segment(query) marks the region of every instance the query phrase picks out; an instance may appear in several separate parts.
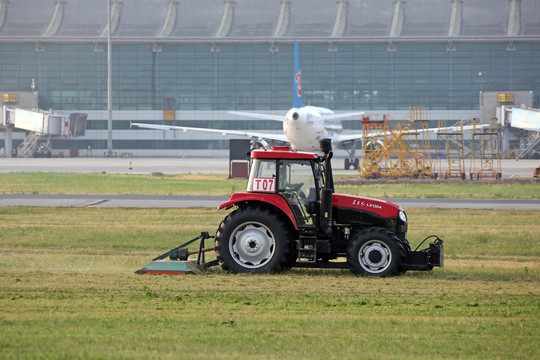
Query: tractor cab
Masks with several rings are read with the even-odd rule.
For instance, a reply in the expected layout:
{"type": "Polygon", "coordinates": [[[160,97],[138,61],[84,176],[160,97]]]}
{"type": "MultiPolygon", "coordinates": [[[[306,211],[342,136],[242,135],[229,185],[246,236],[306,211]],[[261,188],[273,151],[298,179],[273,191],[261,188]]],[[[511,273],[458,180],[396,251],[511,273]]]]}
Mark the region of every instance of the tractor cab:
{"type": "Polygon", "coordinates": [[[250,176],[247,187],[247,193],[273,193],[282,197],[290,207],[299,227],[315,227],[317,219],[317,203],[320,199],[320,191],[324,186],[324,181],[318,156],[310,153],[304,153],[292,152],[289,147],[275,147],[270,151],[257,150],[252,152],[252,163],[250,176]]]}

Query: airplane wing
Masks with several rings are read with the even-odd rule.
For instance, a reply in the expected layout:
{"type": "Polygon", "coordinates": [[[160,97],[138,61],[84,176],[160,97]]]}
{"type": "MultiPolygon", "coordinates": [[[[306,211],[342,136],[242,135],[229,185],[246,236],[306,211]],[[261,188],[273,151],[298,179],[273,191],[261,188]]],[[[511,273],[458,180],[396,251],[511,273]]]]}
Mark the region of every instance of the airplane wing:
{"type": "Polygon", "coordinates": [[[354,112],[350,113],[334,114],[324,115],[318,116],[317,119],[328,120],[332,120],[345,118],[355,116],[360,116],[365,114],[365,112],[354,112]]]}
{"type": "Polygon", "coordinates": [[[257,113],[243,112],[230,111],[227,113],[234,115],[249,117],[257,118],[260,119],[284,122],[287,120],[285,116],[274,115],[257,113]]]}
{"type": "MultiPolygon", "coordinates": [[[[243,112],[229,111],[229,114],[241,116],[251,117],[268,120],[278,121],[282,122],[287,121],[286,117],[284,116],[255,113],[243,112]]],[[[329,120],[340,119],[348,117],[364,115],[364,112],[355,112],[351,113],[335,114],[334,113],[323,115],[317,116],[317,119],[325,120],[329,120]]],[[[324,111],[331,112],[330,110],[323,108],[319,108],[311,107],[320,112],[324,111]]]]}
{"type": "MultiPolygon", "coordinates": [[[[356,134],[347,134],[343,135],[339,134],[335,134],[332,138],[332,141],[337,142],[345,142],[359,140],[363,138],[363,133],[358,133],[356,134]]],[[[450,126],[452,127],[436,128],[429,128],[425,131],[431,132],[435,134],[442,132],[454,132],[461,131],[461,126],[450,126]]],[[[418,133],[422,131],[422,129],[412,129],[408,131],[402,133],[408,135],[412,135],[418,133]]],[[[475,129],[479,129],[489,127],[489,124],[477,124],[475,129]]],[[[475,126],[471,125],[463,126],[463,131],[473,130],[475,126]]],[[[381,133],[375,133],[367,135],[370,137],[380,135],[384,135],[381,133]]]]}
{"type": "Polygon", "coordinates": [[[202,132],[220,134],[223,136],[240,136],[252,138],[272,140],[290,143],[284,134],[275,134],[258,132],[244,131],[228,130],[205,128],[187,127],[181,126],[163,125],[140,123],[131,123],[131,126],[142,128],[160,130],[177,130],[185,132],[193,131],[194,132],[202,132]]]}
{"type": "MultiPolygon", "coordinates": [[[[431,128],[427,129],[427,131],[435,133],[451,131],[455,132],[457,131],[461,131],[461,126],[456,125],[454,126],[442,128],[441,127],[440,132],[438,128],[431,128]]],[[[475,129],[480,129],[489,127],[491,125],[487,124],[477,124],[475,129]]],[[[463,131],[473,130],[475,127],[472,125],[465,125],[467,126],[463,126],[463,131]]]]}

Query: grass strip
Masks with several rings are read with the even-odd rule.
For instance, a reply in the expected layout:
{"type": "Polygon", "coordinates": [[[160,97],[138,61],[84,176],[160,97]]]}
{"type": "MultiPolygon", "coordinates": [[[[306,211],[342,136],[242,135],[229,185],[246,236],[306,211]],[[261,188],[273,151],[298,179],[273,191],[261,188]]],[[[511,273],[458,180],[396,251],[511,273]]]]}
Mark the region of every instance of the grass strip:
{"type": "MultiPolygon", "coordinates": [[[[2,184],[2,193],[7,194],[108,194],[131,195],[194,195],[227,196],[235,192],[245,191],[247,180],[228,180],[225,175],[197,175],[193,174],[156,176],[146,175],[126,175],[93,173],[89,174],[73,173],[41,173],[24,172],[20,173],[0,173],[0,180],[2,184]]],[[[486,183],[460,183],[443,181],[427,183],[420,181],[416,183],[369,184],[353,185],[337,185],[335,192],[379,198],[468,198],[485,199],[489,198],[502,199],[540,199],[540,187],[538,183],[531,182],[527,183],[490,182],[486,183]]]]}

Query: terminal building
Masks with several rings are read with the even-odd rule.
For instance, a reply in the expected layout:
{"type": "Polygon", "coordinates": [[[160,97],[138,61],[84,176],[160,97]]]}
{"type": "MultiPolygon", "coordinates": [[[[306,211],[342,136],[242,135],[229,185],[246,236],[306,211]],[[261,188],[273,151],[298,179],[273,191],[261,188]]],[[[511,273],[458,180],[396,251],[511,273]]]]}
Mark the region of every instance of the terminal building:
{"type": "MultiPolygon", "coordinates": [[[[431,125],[443,120],[450,124],[465,119],[479,118],[481,122],[488,122],[484,115],[495,111],[481,111],[483,93],[525,93],[528,107],[540,107],[540,2],[536,0],[243,0],[112,0],[110,29],[112,41],[112,147],[115,154],[139,156],[226,156],[230,140],[220,135],[189,132],[131,129],[130,122],[275,132],[282,132],[280,123],[232,116],[228,111],[253,111],[284,115],[292,105],[293,69],[293,41],[300,41],[304,103],[340,111],[360,110],[368,114],[388,114],[397,120],[407,120],[410,106],[421,106],[426,109],[431,125]]],[[[35,94],[39,108],[62,114],[88,113],[85,136],[74,138],[55,137],[51,143],[52,153],[103,156],[108,147],[107,34],[108,5],[106,1],[68,0],[0,0],[0,91],[4,94],[35,94]]],[[[361,132],[361,120],[355,118],[342,121],[344,132],[361,132]]],[[[2,96],[3,105],[25,107],[8,96],[2,96]]],[[[24,133],[13,132],[14,149],[23,139],[24,133]]],[[[0,147],[4,147],[5,138],[0,136],[0,147]]]]}

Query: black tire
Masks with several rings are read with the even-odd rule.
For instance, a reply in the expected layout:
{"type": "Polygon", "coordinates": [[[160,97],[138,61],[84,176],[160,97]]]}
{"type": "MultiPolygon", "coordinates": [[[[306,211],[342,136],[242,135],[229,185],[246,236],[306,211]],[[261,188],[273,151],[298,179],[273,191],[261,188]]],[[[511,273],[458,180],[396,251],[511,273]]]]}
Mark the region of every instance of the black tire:
{"type": "MultiPolygon", "coordinates": [[[[400,242],[402,245],[404,249],[405,253],[412,251],[409,243],[406,239],[405,242],[400,242]]],[[[407,272],[407,269],[405,269],[401,266],[400,265],[399,274],[399,275],[403,274],[407,272]]],[[[405,254],[404,257],[405,259],[405,254]]]]}
{"type": "Polygon", "coordinates": [[[235,273],[257,273],[278,272],[286,269],[291,266],[293,244],[290,227],[274,213],[267,209],[255,207],[245,207],[234,211],[227,216],[220,225],[215,238],[216,256],[224,271],[235,273]]]}
{"type": "Polygon", "coordinates": [[[355,158],[353,164],[354,169],[357,170],[359,169],[359,159],[357,158],[355,158]]]}
{"type": "Polygon", "coordinates": [[[349,170],[350,168],[351,163],[349,159],[347,158],[345,158],[344,163],[344,170],[349,170]]]}
{"type": "Polygon", "coordinates": [[[372,227],[360,231],[350,240],[347,250],[347,261],[349,268],[353,273],[365,276],[374,276],[385,277],[399,274],[405,255],[405,251],[404,246],[396,235],[387,229],[378,227],[372,227]]]}

